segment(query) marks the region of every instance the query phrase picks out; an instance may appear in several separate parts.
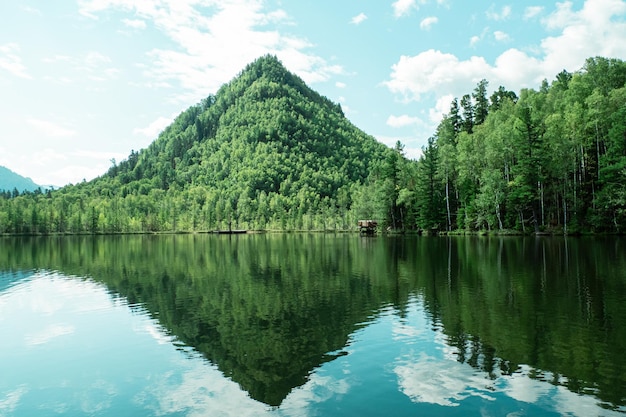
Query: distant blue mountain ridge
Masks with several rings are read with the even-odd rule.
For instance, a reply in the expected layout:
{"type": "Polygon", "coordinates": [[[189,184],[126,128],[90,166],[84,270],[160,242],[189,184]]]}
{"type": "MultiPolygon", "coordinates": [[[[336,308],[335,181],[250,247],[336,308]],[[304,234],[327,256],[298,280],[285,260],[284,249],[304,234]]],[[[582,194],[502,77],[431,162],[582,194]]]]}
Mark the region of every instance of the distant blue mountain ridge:
{"type": "Polygon", "coordinates": [[[30,178],[24,177],[18,174],[3,166],[0,166],[0,191],[3,190],[12,191],[16,188],[20,193],[26,191],[33,191],[40,187],[40,186],[33,182],[30,178]]]}

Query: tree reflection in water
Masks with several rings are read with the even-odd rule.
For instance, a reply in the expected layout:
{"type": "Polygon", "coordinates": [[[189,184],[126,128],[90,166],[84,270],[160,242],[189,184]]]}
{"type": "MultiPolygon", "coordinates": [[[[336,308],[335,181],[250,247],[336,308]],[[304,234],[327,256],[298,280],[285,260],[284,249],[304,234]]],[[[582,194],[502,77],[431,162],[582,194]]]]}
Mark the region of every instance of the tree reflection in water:
{"type": "MultiPolygon", "coordinates": [[[[295,387],[302,386],[317,367],[344,354],[351,334],[368,323],[385,306],[392,305],[399,318],[406,314],[411,299],[420,296],[433,327],[440,328],[455,359],[485,373],[489,381],[510,374],[512,382],[518,374],[568,388],[571,392],[596,396],[608,409],[626,405],[626,361],[622,353],[626,348],[626,258],[623,241],[618,238],[597,239],[527,238],[442,238],[396,237],[362,238],[352,235],[297,234],[242,235],[238,236],[189,235],[16,238],[0,240],[0,269],[8,271],[43,268],[77,276],[88,276],[106,285],[110,292],[146,309],[180,343],[192,347],[250,394],[252,398],[277,407],[295,387]]],[[[420,372],[415,367],[398,369],[400,379],[420,372]]]]}

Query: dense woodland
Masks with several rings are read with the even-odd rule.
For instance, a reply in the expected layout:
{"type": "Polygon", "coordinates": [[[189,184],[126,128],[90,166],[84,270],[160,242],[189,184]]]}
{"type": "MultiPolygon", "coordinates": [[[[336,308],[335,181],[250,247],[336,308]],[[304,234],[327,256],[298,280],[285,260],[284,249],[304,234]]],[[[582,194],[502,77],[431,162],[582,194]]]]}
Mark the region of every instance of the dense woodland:
{"type": "Polygon", "coordinates": [[[407,207],[416,207],[416,223],[425,228],[480,230],[557,231],[565,233],[590,232],[623,232],[626,225],[626,63],[616,59],[594,58],[587,60],[582,70],[573,74],[562,71],[551,84],[544,80],[539,90],[524,89],[517,95],[501,87],[487,100],[487,80],[481,80],[472,93],[452,102],[450,112],[445,116],[425,149],[417,168],[414,199],[407,207]]]}
{"type": "Polygon", "coordinates": [[[552,82],[544,81],[538,90],[524,89],[518,93],[500,87],[488,97],[488,80],[479,81],[474,91],[455,99],[417,162],[405,159],[401,142],[391,150],[351,124],[344,116],[341,107],[310,89],[301,79],[287,71],[275,57],[265,56],[247,66],[237,77],[198,104],[184,111],[146,150],[132,151],[126,160],[113,163],[108,172],[99,178],[53,191],[22,193],[8,190],[0,194],[0,233],[35,234],[62,233],[109,233],[203,231],[232,228],[266,230],[355,230],[357,218],[377,219],[386,230],[555,232],[560,233],[601,232],[622,233],[626,227],[626,63],[617,59],[590,58],[578,73],[560,72],[552,82]]]}

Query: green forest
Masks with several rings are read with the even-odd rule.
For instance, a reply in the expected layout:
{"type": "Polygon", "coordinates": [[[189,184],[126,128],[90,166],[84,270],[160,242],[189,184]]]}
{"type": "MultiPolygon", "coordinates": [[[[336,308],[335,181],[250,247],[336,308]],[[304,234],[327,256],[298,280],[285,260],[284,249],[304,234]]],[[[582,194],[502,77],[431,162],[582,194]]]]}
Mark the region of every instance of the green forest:
{"type": "Polygon", "coordinates": [[[0,193],[0,234],[51,234],[173,232],[198,232],[228,229],[269,230],[357,230],[357,219],[377,219],[382,230],[454,232],[479,231],[530,233],[622,233],[626,227],[626,63],[618,59],[590,58],[576,73],[560,72],[553,81],[544,80],[538,90],[525,88],[517,93],[500,86],[490,97],[488,80],[481,80],[474,90],[454,100],[417,161],[406,159],[400,141],[392,150],[357,128],[344,115],[341,107],[311,89],[298,77],[286,70],[276,57],[264,55],[213,94],[180,114],[148,148],[131,152],[123,162],[112,160],[110,169],[97,179],[52,190],[20,193],[13,189],[0,193]]]}

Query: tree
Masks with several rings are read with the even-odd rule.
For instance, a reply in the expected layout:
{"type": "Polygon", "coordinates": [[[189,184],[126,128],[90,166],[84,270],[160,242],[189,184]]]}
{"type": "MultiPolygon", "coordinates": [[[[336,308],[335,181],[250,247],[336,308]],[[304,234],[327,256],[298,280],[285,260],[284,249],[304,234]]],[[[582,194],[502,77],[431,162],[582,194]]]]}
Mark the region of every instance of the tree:
{"type": "Polygon", "coordinates": [[[451,103],[450,110],[448,118],[453,131],[455,136],[462,130],[463,126],[463,120],[460,114],[460,109],[458,99],[455,97],[451,103]]]}
{"type": "Polygon", "coordinates": [[[383,193],[386,209],[385,223],[393,229],[403,228],[403,206],[398,204],[398,199],[400,191],[402,187],[402,177],[404,161],[404,145],[399,141],[397,141],[393,151],[389,152],[383,166],[382,175],[383,193]]]}
{"type": "Polygon", "coordinates": [[[472,95],[475,104],[474,109],[474,124],[478,125],[482,124],[485,120],[488,114],[489,110],[489,102],[487,98],[487,92],[488,82],[486,79],[482,79],[477,85],[472,95]]]}
{"type": "Polygon", "coordinates": [[[517,101],[517,96],[514,92],[506,90],[504,86],[500,86],[490,97],[491,104],[490,105],[489,111],[496,111],[500,109],[505,101],[508,100],[514,103],[517,101]]]}
{"type": "Polygon", "coordinates": [[[444,117],[438,127],[436,139],[438,146],[438,162],[437,173],[439,178],[445,185],[445,196],[447,227],[448,231],[452,230],[456,222],[455,218],[458,205],[458,194],[456,190],[452,190],[453,186],[456,182],[458,174],[457,163],[457,151],[456,147],[457,139],[457,131],[455,125],[455,117],[452,115],[444,117]]]}
{"type": "Polygon", "coordinates": [[[471,134],[473,130],[475,113],[474,106],[472,102],[470,94],[465,94],[462,98],[460,103],[462,108],[463,120],[462,125],[464,131],[471,134]]]}
{"type": "Polygon", "coordinates": [[[445,224],[447,224],[443,187],[441,181],[438,180],[437,170],[438,166],[438,149],[435,138],[431,137],[428,141],[428,145],[422,148],[422,155],[418,161],[417,174],[418,188],[417,186],[418,226],[424,230],[440,229],[445,224]]]}

